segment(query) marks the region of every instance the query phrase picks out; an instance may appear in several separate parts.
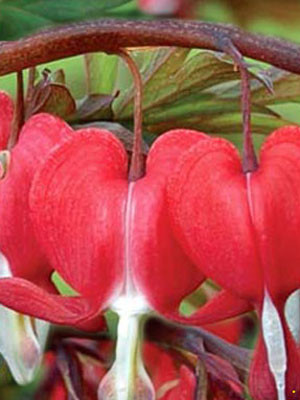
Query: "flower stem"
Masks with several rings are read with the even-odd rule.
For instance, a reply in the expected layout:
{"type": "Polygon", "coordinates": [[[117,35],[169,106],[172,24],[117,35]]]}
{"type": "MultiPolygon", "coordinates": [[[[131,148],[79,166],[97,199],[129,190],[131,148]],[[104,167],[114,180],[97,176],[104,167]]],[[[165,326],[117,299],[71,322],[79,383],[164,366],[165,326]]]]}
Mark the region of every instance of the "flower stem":
{"type": "Polygon", "coordinates": [[[255,171],[258,167],[258,164],[254,148],[251,129],[251,94],[249,78],[249,74],[242,55],[239,51],[233,44],[230,40],[222,38],[220,41],[224,52],[231,56],[234,62],[238,67],[240,71],[241,77],[241,103],[243,119],[243,147],[242,164],[244,174],[255,171]]]}
{"type": "Polygon", "coordinates": [[[126,50],[120,50],[118,53],[126,63],[132,74],[133,79],[135,88],[134,115],[134,139],[132,155],[131,163],[129,173],[129,181],[135,181],[142,177],[145,171],[145,167],[144,158],[142,152],[142,102],[143,88],[142,79],[138,68],[135,63],[126,50]]]}
{"type": "Polygon", "coordinates": [[[18,71],[17,74],[17,96],[15,110],[13,125],[11,134],[8,142],[8,146],[7,146],[9,150],[13,148],[16,143],[17,143],[20,130],[24,123],[25,116],[24,95],[23,71],[18,71]]]}

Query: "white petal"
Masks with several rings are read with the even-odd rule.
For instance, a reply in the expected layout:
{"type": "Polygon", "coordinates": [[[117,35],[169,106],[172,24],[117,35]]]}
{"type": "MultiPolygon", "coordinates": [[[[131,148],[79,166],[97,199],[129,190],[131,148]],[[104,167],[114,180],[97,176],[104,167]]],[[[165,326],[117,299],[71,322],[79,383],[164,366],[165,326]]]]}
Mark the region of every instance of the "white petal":
{"type": "MultiPolygon", "coordinates": [[[[3,356],[14,378],[18,384],[26,384],[32,381],[36,372],[40,365],[45,346],[50,324],[44,321],[38,320],[18,313],[3,306],[0,306],[0,352],[3,356]]],[[[7,260],[1,252],[0,254],[0,278],[8,277],[12,276],[7,260]]]]}
{"type": "Polygon", "coordinates": [[[267,350],[268,360],[270,369],[275,379],[278,396],[278,400],[285,400],[285,376],[287,368],[287,357],[284,333],[278,312],[273,303],[266,289],[264,299],[262,315],[262,330],[265,343],[267,350]]]}

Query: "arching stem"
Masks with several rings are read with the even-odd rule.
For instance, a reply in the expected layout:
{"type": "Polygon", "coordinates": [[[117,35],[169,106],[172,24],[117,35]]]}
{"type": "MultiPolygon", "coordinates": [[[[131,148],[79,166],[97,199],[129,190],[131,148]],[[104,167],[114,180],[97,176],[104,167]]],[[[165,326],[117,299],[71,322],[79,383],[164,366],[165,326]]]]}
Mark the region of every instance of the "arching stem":
{"type": "Polygon", "coordinates": [[[137,66],[126,50],[120,50],[118,53],[126,63],[132,74],[135,88],[134,113],[134,139],[132,155],[131,163],[129,173],[129,181],[136,181],[144,175],[145,169],[144,157],[142,153],[142,102],[143,88],[142,79],[139,70],[137,66]]]}
{"type": "Polygon", "coordinates": [[[13,124],[12,131],[8,143],[8,149],[10,150],[17,142],[20,130],[24,123],[25,116],[24,95],[23,71],[18,71],[17,74],[17,93],[15,111],[13,124]]]}
{"type": "Polygon", "coordinates": [[[233,44],[230,40],[226,39],[221,39],[221,46],[226,54],[230,55],[238,68],[239,68],[241,76],[241,103],[243,119],[243,146],[242,165],[244,174],[255,171],[258,167],[258,164],[255,152],[252,138],[251,125],[251,92],[250,87],[249,74],[242,55],[239,51],[233,44]]]}

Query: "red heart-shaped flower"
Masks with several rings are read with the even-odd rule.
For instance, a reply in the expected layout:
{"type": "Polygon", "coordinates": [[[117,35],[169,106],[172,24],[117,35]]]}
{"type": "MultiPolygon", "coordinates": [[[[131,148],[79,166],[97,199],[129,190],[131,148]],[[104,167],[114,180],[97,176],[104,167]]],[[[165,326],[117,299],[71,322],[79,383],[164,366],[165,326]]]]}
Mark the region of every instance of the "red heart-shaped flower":
{"type": "MultiPolygon", "coordinates": [[[[268,138],[261,151],[260,165],[257,171],[244,175],[238,153],[230,143],[222,139],[199,142],[184,155],[177,166],[168,188],[170,215],[177,238],[187,252],[206,275],[234,294],[253,303],[261,314],[264,297],[269,294],[283,319],[283,306],[289,294],[300,286],[300,237],[299,233],[300,219],[299,199],[300,195],[300,127],[284,127],[275,132],[268,138]]],[[[285,337],[288,355],[296,354],[288,359],[287,392],[300,389],[296,369],[298,358],[293,339],[288,335],[282,318],[281,322],[285,337]]],[[[257,399],[277,398],[273,385],[273,397],[264,397],[264,392],[258,395],[252,387],[257,399]]],[[[260,392],[264,385],[258,385],[260,392]]],[[[274,382],[271,376],[269,381],[274,382]]]]}

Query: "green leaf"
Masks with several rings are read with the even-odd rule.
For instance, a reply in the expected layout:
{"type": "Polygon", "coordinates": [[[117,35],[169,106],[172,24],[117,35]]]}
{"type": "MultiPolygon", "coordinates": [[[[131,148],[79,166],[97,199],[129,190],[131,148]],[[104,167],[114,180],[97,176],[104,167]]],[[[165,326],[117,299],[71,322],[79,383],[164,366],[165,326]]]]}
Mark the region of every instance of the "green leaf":
{"type": "MultiPolygon", "coordinates": [[[[160,104],[170,97],[171,94],[178,91],[178,81],[174,79],[176,73],[186,58],[189,53],[189,49],[165,48],[159,48],[157,49],[151,48],[148,52],[142,51],[132,53],[133,58],[140,69],[144,86],[143,105],[144,110],[151,108],[152,106],[160,104]]],[[[132,83],[132,78],[126,65],[126,70],[120,72],[118,86],[121,92],[118,100],[114,106],[115,113],[117,117],[126,119],[132,115],[133,109],[134,89],[132,83]]]]}
{"type": "MultiPolygon", "coordinates": [[[[226,135],[237,134],[241,136],[242,130],[242,123],[240,97],[240,75],[233,67],[232,61],[227,57],[215,52],[209,51],[165,48],[148,51],[152,55],[148,59],[144,56],[144,60],[140,60],[141,52],[135,52],[133,56],[140,68],[144,84],[143,108],[144,112],[144,127],[146,131],[156,134],[160,134],[172,128],[188,128],[197,129],[210,134],[226,135]]],[[[299,77],[282,71],[270,73],[263,70],[261,66],[251,63],[252,103],[252,128],[254,133],[267,135],[273,130],[289,122],[267,105],[281,103],[289,100],[298,94],[298,86],[299,77]],[[274,87],[275,95],[270,95],[268,89],[274,87]]],[[[129,76],[123,74],[120,86],[121,94],[112,106],[115,113],[114,120],[131,120],[133,112],[133,97],[134,93],[132,83],[128,84],[129,76]]]]}
{"type": "Polygon", "coordinates": [[[48,19],[25,11],[5,4],[1,4],[0,23],[0,40],[13,40],[19,38],[24,35],[28,34],[40,28],[51,25],[51,21],[48,19]]]}
{"type": "Polygon", "coordinates": [[[112,104],[115,98],[111,95],[91,94],[82,100],[83,101],[78,104],[78,108],[75,115],[72,117],[72,121],[78,121],[82,122],[87,121],[95,121],[105,119],[111,119],[113,114],[112,111],[112,104]]]}
{"type": "Polygon", "coordinates": [[[280,70],[276,68],[271,68],[267,71],[269,76],[273,82],[273,95],[267,92],[261,85],[256,89],[252,91],[252,101],[256,104],[267,105],[276,104],[280,104],[292,101],[295,102],[300,103],[300,75],[289,73],[285,71],[280,70]]]}
{"type": "Polygon", "coordinates": [[[78,293],[68,284],[65,281],[56,270],[51,276],[51,280],[54,284],[58,290],[62,295],[69,296],[78,296],[78,293]]]}
{"type": "MultiPolygon", "coordinates": [[[[65,119],[76,112],[76,104],[69,90],[65,84],[65,75],[62,69],[58,70],[53,73],[46,69],[42,72],[41,80],[40,78],[37,83],[34,83],[30,90],[30,93],[27,92],[25,112],[26,119],[28,119],[31,115],[42,112],[51,113],[65,119]]],[[[36,77],[39,77],[39,73],[35,71],[36,77]]]]}
{"type": "MultiPolygon", "coordinates": [[[[260,80],[252,80],[251,85],[251,99],[253,104],[267,105],[280,104],[288,102],[295,102],[300,103],[300,77],[299,75],[287,72],[274,67],[270,67],[262,71],[258,71],[257,75],[264,80],[268,80],[272,85],[272,93],[266,89],[265,85],[260,80]]],[[[239,82],[234,82],[227,85],[223,85],[221,91],[219,88],[219,94],[224,98],[229,99],[236,98],[240,92],[239,82]]]]}
{"type": "Polygon", "coordinates": [[[130,0],[52,0],[10,0],[3,2],[3,6],[7,3],[11,7],[17,8],[29,13],[51,20],[53,22],[69,22],[89,18],[95,18],[103,16],[103,12],[124,4],[130,0]]]}
{"type": "Polygon", "coordinates": [[[43,102],[39,107],[39,108],[35,110],[35,113],[42,112],[50,113],[58,116],[64,119],[71,115],[75,112],[76,108],[76,104],[69,91],[66,86],[59,84],[53,83],[48,86],[45,91],[48,91],[43,102]]]}
{"type": "Polygon", "coordinates": [[[104,53],[91,53],[84,56],[86,75],[87,88],[88,94],[113,94],[116,79],[117,75],[120,58],[114,55],[108,55],[104,53]]]}
{"type": "Polygon", "coordinates": [[[0,31],[0,40],[12,40],[28,34],[35,30],[49,26],[57,23],[72,22],[80,21],[86,19],[99,18],[108,15],[112,9],[129,2],[129,0],[39,0],[4,0],[1,2],[0,31]]]}

